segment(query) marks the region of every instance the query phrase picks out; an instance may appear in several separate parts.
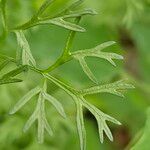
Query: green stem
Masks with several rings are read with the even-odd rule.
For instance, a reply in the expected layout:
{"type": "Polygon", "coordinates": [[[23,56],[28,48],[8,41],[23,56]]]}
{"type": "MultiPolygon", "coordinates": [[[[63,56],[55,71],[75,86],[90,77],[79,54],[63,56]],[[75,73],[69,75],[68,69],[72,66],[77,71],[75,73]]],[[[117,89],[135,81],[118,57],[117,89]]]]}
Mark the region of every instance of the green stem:
{"type": "MultiPolygon", "coordinates": [[[[50,72],[59,66],[73,59],[73,58],[70,52],[70,49],[73,43],[74,38],[76,33],[75,31],[70,31],[68,36],[66,44],[62,54],[60,57],[55,63],[45,70],[42,71],[45,73],[49,73],[50,72]]],[[[81,19],[81,17],[79,17],[75,19],[75,23],[78,24],[81,19]]]]}
{"type": "Polygon", "coordinates": [[[11,30],[11,31],[20,30],[24,30],[29,28],[30,27],[34,26],[34,23],[38,22],[40,15],[42,15],[46,9],[47,9],[49,5],[53,3],[55,0],[45,0],[41,6],[36,14],[34,14],[32,18],[28,21],[22,25],[16,27],[12,29],[11,30]]]}
{"type": "Polygon", "coordinates": [[[45,70],[43,70],[43,73],[48,73],[55,69],[56,68],[69,61],[73,59],[70,54],[67,56],[61,55],[59,59],[57,59],[57,61],[52,65],[45,70]]]}

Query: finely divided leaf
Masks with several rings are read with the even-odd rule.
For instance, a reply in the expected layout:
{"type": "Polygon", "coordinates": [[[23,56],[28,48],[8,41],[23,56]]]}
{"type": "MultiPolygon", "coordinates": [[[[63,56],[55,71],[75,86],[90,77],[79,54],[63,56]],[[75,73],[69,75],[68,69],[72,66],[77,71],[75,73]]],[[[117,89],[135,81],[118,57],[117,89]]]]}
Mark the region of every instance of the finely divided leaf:
{"type": "Polygon", "coordinates": [[[22,66],[7,73],[2,76],[2,79],[5,79],[13,77],[27,70],[28,68],[26,65],[24,66],[22,66]]]}
{"type": "Polygon", "coordinates": [[[38,141],[39,143],[43,143],[44,139],[44,135],[45,121],[44,123],[45,116],[45,112],[44,101],[45,101],[43,96],[41,92],[39,95],[39,96],[37,108],[38,110],[37,109],[38,113],[38,141]]]}
{"type": "Polygon", "coordinates": [[[111,132],[106,122],[107,121],[109,121],[115,123],[119,125],[121,125],[121,123],[115,119],[105,114],[101,111],[98,109],[93,105],[89,103],[83,98],[81,98],[82,100],[83,107],[84,106],[93,114],[97,121],[98,125],[99,134],[101,143],[103,143],[103,137],[104,131],[105,133],[110,140],[113,141],[113,137],[111,132]]]}
{"type": "Polygon", "coordinates": [[[4,66],[7,66],[10,62],[10,60],[6,60],[0,64],[0,71],[6,67],[4,66]]]}
{"type": "Polygon", "coordinates": [[[74,11],[61,17],[64,19],[71,18],[73,18],[80,17],[86,15],[96,15],[97,14],[94,10],[90,9],[84,9],[86,10],[74,11]]]}
{"type": "Polygon", "coordinates": [[[89,78],[89,80],[90,78],[93,82],[98,83],[97,79],[96,78],[88,66],[84,59],[85,58],[81,58],[80,60],[79,58],[79,62],[82,68],[85,73],[89,78]]]}
{"type": "Polygon", "coordinates": [[[44,130],[45,128],[47,132],[51,135],[53,134],[51,127],[50,127],[46,118],[45,111],[45,99],[43,95],[42,90],[39,94],[38,100],[36,108],[33,113],[28,120],[25,125],[23,129],[24,132],[26,132],[31,126],[35,121],[36,119],[38,122],[38,141],[39,143],[43,143],[44,139],[44,130]]]}
{"type": "Polygon", "coordinates": [[[51,24],[59,26],[73,31],[82,32],[86,32],[84,31],[86,30],[78,25],[68,22],[64,20],[62,20],[64,19],[60,17],[58,18],[50,19],[46,20],[42,20],[36,23],[36,26],[38,23],[38,25],[42,24],[40,25],[45,24],[51,24]]]}
{"type": "Polygon", "coordinates": [[[84,125],[83,115],[83,111],[82,104],[79,102],[77,102],[77,126],[80,142],[80,149],[82,150],[86,150],[86,133],[84,125]]]}
{"type": "Polygon", "coordinates": [[[28,41],[27,41],[25,36],[22,30],[18,31],[16,31],[16,33],[18,44],[21,48],[22,50],[22,64],[25,65],[30,65],[30,63],[34,66],[36,66],[36,64],[35,60],[32,55],[29,44],[28,45],[28,41]]]}
{"type": "Polygon", "coordinates": [[[83,3],[84,0],[77,0],[77,1],[70,5],[67,9],[68,11],[76,8],[83,3]]]}
{"type": "Polygon", "coordinates": [[[23,129],[24,133],[25,132],[30,128],[37,118],[37,111],[34,111],[33,113],[28,120],[25,125],[23,129]]]}
{"type": "Polygon", "coordinates": [[[13,78],[14,79],[10,78],[6,78],[8,79],[0,79],[0,85],[4,84],[8,84],[13,83],[22,82],[22,80],[21,79],[17,79],[13,78]]]}
{"type": "Polygon", "coordinates": [[[124,97],[122,93],[120,92],[123,90],[130,89],[134,88],[134,86],[125,82],[124,80],[122,80],[109,84],[102,85],[96,86],[86,89],[80,91],[82,95],[86,95],[100,93],[104,93],[104,92],[113,94],[119,96],[124,97]]]}
{"type": "Polygon", "coordinates": [[[44,98],[50,102],[57,110],[65,119],[66,117],[66,115],[62,105],[59,101],[50,95],[46,93],[43,93],[44,98]]]}
{"type": "Polygon", "coordinates": [[[44,123],[45,121],[45,128],[49,135],[52,136],[53,134],[53,132],[49,124],[48,123],[47,119],[45,117],[44,123]]]}
{"type": "Polygon", "coordinates": [[[19,109],[25,105],[31,98],[40,92],[41,88],[39,87],[37,87],[35,88],[30,91],[17,102],[17,103],[9,113],[12,114],[16,113],[19,109]]]}
{"type": "Polygon", "coordinates": [[[62,16],[62,15],[67,13],[68,12],[72,11],[73,10],[77,7],[82,3],[83,3],[84,0],[79,0],[73,3],[62,11],[57,14],[56,17],[62,16]]]}
{"type": "Polygon", "coordinates": [[[37,16],[43,15],[41,14],[48,8],[50,4],[51,4],[56,0],[45,0],[42,5],[39,9],[36,15],[37,16]]]}
{"type": "Polygon", "coordinates": [[[100,58],[105,59],[111,63],[112,65],[116,66],[115,61],[114,63],[113,59],[123,59],[123,57],[122,56],[115,53],[103,52],[101,52],[101,50],[110,46],[116,43],[113,41],[108,41],[110,42],[106,42],[97,46],[94,48],[82,50],[77,51],[72,53],[73,58],[74,58],[79,61],[83,69],[83,70],[89,78],[93,81],[95,81],[94,76],[84,60],[86,56],[87,57],[96,57],[100,58]]]}
{"type": "Polygon", "coordinates": [[[117,43],[114,41],[107,41],[109,42],[105,42],[99,45],[94,48],[95,50],[93,51],[97,50],[95,51],[100,51],[106,48],[115,44],[117,43]]]}

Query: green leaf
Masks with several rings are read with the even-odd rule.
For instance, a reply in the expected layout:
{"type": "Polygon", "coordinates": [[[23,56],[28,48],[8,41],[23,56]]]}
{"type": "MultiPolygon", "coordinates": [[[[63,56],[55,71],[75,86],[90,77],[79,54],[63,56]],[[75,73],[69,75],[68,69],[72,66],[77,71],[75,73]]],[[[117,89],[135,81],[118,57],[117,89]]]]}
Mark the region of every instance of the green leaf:
{"type": "Polygon", "coordinates": [[[97,46],[94,48],[90,49],[82,50],[72,53],[73,57],[77,59],[80,59],[82,57],[98,57],[104,59],[105,59],[111,63],[112,65],[116,66],[113,60],[111,59],[123,59],[123,58],[122,56],[115,53],[103,52],[100,51],[114,44],[116,43],[113,41],[108,41],[110,42],[106,42],[97,46]]]}
{"type": "Polygon", "coordinates": [[[149,150],[150,146],[149,142],[150,132],[150,106],[147,111],[147,118],[144,129],[143,133],[137,142],[131,149],[132,150],[149,150]]]}
{"type": "Polygon", "coordinates": [[[10,114],[14,114],[15,113],[22,107],[34,96],[40,92],[41,88],[39,87],[37,87],[35,88],[30,91],[17,102],[17,103],[9,113],[10,114]]]}
{"type": "Polygon", "coordinates": [[[95,50],[98,51],[99,50],[100,51],[106,48],[115,44],[117,43],[114,41],[107,41],[109,42],[105,42],[97,46],[96,45],[94,52],[95,50]]]}
{"type": "Polygon", "coordinates": [[[116,43],[113,41],[108,41],[110,42],[106,42],[95,47],[96,48],[81,50],[77,51],[72,53],[73,58],[74,58],[79,61],[81,65],[83,70],[90,79],[95,82],[96,80],[94,76],[86,63],[84,59],[86,57],[96,57],[100,58],[105,59],[111,63],[112,65],[116,66],[114,61],[112,60],[115,59],[123,59],[123,57],[122,56],[115,53],[103,52],[100,51],[114,44],[116,43]]]}
{"type": "Polygon", "coordinates": [[[32,55],[29,44],[28,45],[28,41],[27,41],[25,36],[22,30],[18,31],[15,32],[17,37],[18,45],[21,47],[22,51],[22,64],[25,65],[30,65],[30,63],[34,66],[36,66],[36,64],[35,60],[32,55]]]}
{"type": "Polygon", "coordinates": [[[44,120],[45,124],[45,128],[49,135],[52,136],[53,134],[53,132],[51,128],[48,123],[47,119],[45,118],[44,120]]]}
{"type": "Polygon", "coordinates": [[[2,79],[10,78],[15,76],[27,70],[28,68],[26,65],[24,66],[22,66],[7,73],[2,76],[2,79]]]}
{"type": "Polygon", "coordinates": [[[44,120],[45,116],[44,103],[44,99],[42,93],[40,93],[38,101],[38,107],[37,105],[38,109],[38,141],[39,143],[43,143],[44,139],[44,132],[45,124],[44,120]]]}
{"type": "Polygon", "coordinates": [[[98,14],[94,11],[90,9],[84,9],[86,10],[74,11],[61,17],[64,19],[71,18],[73,18],[80,17],[86,15],[94,15],[98,14]]]}
{"type": "Polygon", "coordinates": [[[44,104],[45,106],[44,102],[45,104],[45,99],[43,95],[43,93],[42,91],[39,95],[39,97],[37,107],[38,117],[37,115],[38,123],[38,141],[39,143],[43,143],[44,139],[44,130],[45,128],[50,135],[51,135],[53,134],[52,130],[49,125],[46,119],[45,112],[45,108],[44,104]]]}
{"type": "Polygon", "coordinates": [[[77,120],[76,118],[77,122],[77,126],[80,142],[80,149],[82,150],[86,150],[86,133],[84,125],[83,112],[82,104],[78,101],[80,100],[77,100],[76,104],[77,102],[77,120]]]}
{"type": "Polygon", "coordinates": [[[25,125],[23,129],[24,133],[25,132],[30,128],[37,118],[37,111],[34,111],[33,113],[28,120],[25,125]]]}
{"type": "Polygon", "coordinates": [[[123,90],[130,89],[134,88],[134,86],[130,84],[128,84],[123,80],[118,81],[113,83],[107,84],[96,86],[94,86],[90,88],[84,89],[80,91],[83,96],[86,95],[100,93],[106,93],[104,92],[109,93],[119,96],[124,97],[122,93],[120,92],[123,90]]]}
{"type": "Polygon", "coordinates": [[[32,125],[37,119],[38,123],[38,141],[39,143],[43,143],[44,139],[44,130],[45,128],[47,132],[51,135],[53,135],[53,133],[51,127],[50,127],[46,118],[45,111],[45,99],[43,95],[43,94],[42,90],[39,94],[38,100],[36,108],[26,123],[23,129],[24,132],[26,132],[32,125]]]}
{"type": "Polygon", "coordinates": [[[62,11],[57,14],[56,17],[59,17],[75,9],[80,5],[82,4],[84,0],[78,0],[74,2],[62,11]]]}
{"type": "Polygon", "coordinates": [[[10,62],[10,60],[6,60],[0,64],[0,71],[6,67],[4,66],[7,66],[10,62]]]}
{"type": "Polygon", "coordinates": [[[68,22],[62,19],[64,18],[60,17],[58,18],[51,19],[45,20],[40,20],[39,22],[35,23],[35,25],[50,24],[56,25],[67,29],[70,30],[80,32],[85,32],[85,29],[81,27],[78,25],[68,22]]]}
{"type": "Polygon", "coordinates": [[[98,84],[98,82],[96,78],[92,72],[91,71],[84,59],[85,58],[81,58],[79,61],[80,64],[82,68],[85,73],[89,78],[90,79],[94,82],[98,84]]]}
{"type": "Polygon", "coordinates": [[[13,83],[22,82],[22,80],[21,79],[17,79],[13,78],[15,79],[8,78],[6,79],[0,79],[0,85],[13,83]]]}
{"type": "Polygon", "coordinates": [[[105,133],[110,140],[111,141],[113,141],[113,137],[111,132],[106,122],[107,121],[109,121],[119,125],[121,125],[121,123],[112,117],[107,115],[108,114],[105,114],[101,111],[98,109],[93,105],[89,103],[83,98],[82,97],[82,102],[83,106],[84,106],[93,114],[97,121],[98,125],[99,134],[100,138],[100,142],[103,143],[103,139],[104,139],[103,137],[104,131],[105,133]]]}
{"type": "Polygon", "coordinates": [[[39,9],[36,15],[37,16],[43,15],[42,14],[49,6],[50,5],[56,0],[45,0],[42,5],[39,9]]]}
{"type": "Polygon", "coordinates": [[[78,7],[80,7],[78,6],[82,4],[84,0],[78,0],[76,1],[69,6],[66,10],[67,11],[69,11],[78,7]]]}
{"type": "Polygon", "coordinates": [[[50,102],[57,110],[60,114],[61,115],[65,118],[66,118],[66,115],[62,105],[59,101],[50,95],[46,93],[43,92],[43,94],[44,98],[50,102]]]}

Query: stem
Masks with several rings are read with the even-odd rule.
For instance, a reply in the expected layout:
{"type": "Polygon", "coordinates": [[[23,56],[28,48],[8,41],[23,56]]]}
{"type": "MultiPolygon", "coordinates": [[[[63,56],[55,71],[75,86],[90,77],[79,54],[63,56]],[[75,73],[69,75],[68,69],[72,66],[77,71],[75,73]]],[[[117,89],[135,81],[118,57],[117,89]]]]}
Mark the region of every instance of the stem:
{"type": "Polygon", "coordinates": [[[34,14],[32,18],[28,21],[22,25],[16,27],[10,30],[12,31],[17,30],[21,29],[19,30],[24,30],[35,25],[33,24],[36,22],[38,22],[40,15],[42,15],[46,9],[47,9],[49,5],[53,3],[55,0],[45,0],[41,6],[36,14],[34,14]]]}
{"type": "MultiPolygon", "coordinates": [[[[70,49],[73,43],[73,41],[75,37],[76,32],[74,31],[70,31],[68,36],[66,44],[62,54],[60,57],[55,63],[45,70],[43,70],[44,73],[48,73],[56,68],[61,65],[71,60],[72,60],[72,56],[70,52],[70,49]]],[[[81,18],[82,17],[79,17],[75,19],[75,23],[78,24],[80,22],[81,18]]]]}
{"type": "MultiPolygon", "coordinates": [[[[78,93],[78,91],[69,85],[66,84],[62,82],[56,78],[47,73],[45,73],[41,70],[33,66],[26,65],[28,66],[30,70],[32,70],[37,73],[42,75],[44,77],[48,79],[58,86],[65,91],[70,95],[70,93],[75,92],[73,93],[78,93]]],[[[16,60],[14,58],[3,55],[0,54],[0,58],[5,59],[7,59],[14,63],[16,63],[16,60]]]]}
{"type": "MultiPolygon", "coordinates": [[[[68,55],[70,53],[70,49],[73,43],[73,41],[75,37],[76,32],[74,31],[70,31],[69,35],[67,39],[66,45],[64,50],[63,55],[68,55]]],[[[75,24],[79,24],[79,23],[81,19],[81,17],[79,17],[75,19],[75,24]]]]}

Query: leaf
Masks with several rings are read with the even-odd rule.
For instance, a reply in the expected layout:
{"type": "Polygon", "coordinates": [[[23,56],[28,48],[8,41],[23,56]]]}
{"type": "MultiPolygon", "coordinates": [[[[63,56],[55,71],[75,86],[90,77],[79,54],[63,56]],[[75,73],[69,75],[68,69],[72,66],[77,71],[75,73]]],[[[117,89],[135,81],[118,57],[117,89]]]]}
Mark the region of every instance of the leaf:
{"type": "Polygon", "coordinates": [[[0,64],[0,71],[6,67],[4,66],[7,66],[10,62],[10,60],[6,60],[0,64]]]}
{"type": "Polygon", "coordinates": [[[95,50],[93,51],[97,50],[95,51],[99,50],[100,51],[106,48],[115,44],[117,43],[114,41],[107,41],[109,42],[105,42],[99,45],[94,48],[95,50]]]}
{"type": "Polygon", "coordinates": [[[85,57],[98,57],[104,59],[105,59],[111,63],[112,65],[116,66],[114,61],[112,60],[115,59],[123,59],[123,57],[122,56],[115,53],[103,52],[101,52],[101,50],[106,48],[116,43],[113,41],[108,41],[110,42],[106,42],[95,47],[96,48],[81,50],[74,52],[70,55],[74,56],[72,57],[79,61],[81,65],[83,70],[90,79],[95,82],[96,80],[94,76],[88,66],[85,61],[83,61],[85,57]]]}
{"type": "Polygon", "coordinates": [[[22,51],[22,64],[25,65],[30,65],[30,61],[32,65],[35,66],[36,66],[36,64],[35,60],[32,55],[29,44],[28,45],[28,41],[27,41],[25,36],[22,30],[18,31],[15,32],[17,37],[18,45],[21,47],[22,51]]]}
{"type": "Polygon", "coordinates": [[[10,78],[15,76],[27,70],[28,68],[26,65],[24,66],[22,66],[7,73],[2,76],[2,79],[10,78]]]}
{"type": "Polygon", "coordinates": [[[134,86],[130,84],[128,84],[123,80],[118,81],[113,83],[103,85],[95,86],[90,88],[84,89],[80,91],[83,96],[86,95],[100,93],[104,93],[104,92],[113,94],[119,96],[124,97],[121,92],[121,91],[126,89],[130,89],[134,88],[134,86]]]}
{"type": "Polygon", "coordinates": [[[73,18],[80,17],[86,15],[94,15],[98,14],[94,11],[90,9],[84,9],[86,10],[74,11],[61,17],[64,19],[71,18],[73,18]]]}
{"type": "Polygon", "coordinates": [[[62,20],[64,19],[60,17],[58,18],[51,19],[45,20],[40,20],[39,22],[35,23],[35,25],[50,24],[56,25],[70,30],[80,32],[85,32],[85,29],[81,27],[78,25],[68,22],[64,20],[62,20]]]}
{"type": "Polygon", "coordinates": [[[41,88],[39,87],[37,87],[35,88],[30,91],[17,102],[17,103],[9,113],[10,114],[14,114],[15,113],[22,107],[34,96],[40,92],[41,88]]]}
{"type": "Polygon", "coordinates": [[[43,93],[40,93],[38,101],[37,110],[38,108],[38,141],[39,143],[43,143],[44,139],[44,135],[45,121],[44,123],[45,115],[44,102],[44,98],[42,94],[43,93]]]}
{"type": "Polygon", "coordinates": [[[53,134],[53,132],[51,128],[48,123],[47,119],[45,117],[44,123],[45,121],[45,128],[49,135],[52,136],[53,134]]]}
{"type": "Polygon", "coordinates": [[[62,105],[59,101],[50,95],[46,93],[43,93],[44,98],[50,102],[57,110],[60,114],[61,115],[65,118],[66,118],[66,115],[62,105]]]}
{"type": "MultiPolygon", "coordinates": [[[[33,113],[28,120],[25,125],[23,129],[24,132],[26,132],[32,125],[37,119],[38,123],[38,141],[39,143],[43,143],[44,139],[44,130],[45,128],[47,132],[51,135],[53,135],[53,133],[51,127],[49,125],[45,115],[45,99],[43,95],[43,94],[42,90],[39,94],[38,100],[36,108],[33,113]]],[[[45,82],[44,85],[45,87],[45,82]]]]}
{"type": "Polygon", "coordinates": [[[67,8],[66,11],[68,11],[76,8],[83,3],[84,0],[78,0],[76,1],[67,8]]]}
{"type": "Polygon", "coordinates": [[[76,118],[77,122],[77,126],[80,142],[80,149],[82,150],[86,150],[86,133],[84,125],[83,114],[83,109],[81,103],[80,104],[79,100],[77,100],[77,120],[76,118]]]}
{"type": "Polygon", "coordinates": [[[113,141],[113,137],[111,132],[107,124],[106,125],[106,121],[109,121],[119,125],[121,125],[121,123],[112,117],[109,116],[105,114],[101,111],[98,109],[93,105],[89,103],[83,98],[81,98],[82,100],[83,107],[84,106],[93,114],[97,121],[98,125],[99,134],[100,138],[100,142],[103,143],[103,135],[104,131],[105,133],[110,140],[111,141],[113,141]]]}
{"type": "Polygon", "coordinates": [[[108,41],[110,42],[106,42],[97,46],[94,48],[85,50],[81,50],[73,53],[72,54],[74,58],[79,59],[82,57],[80,56],[85,57],[98,57],[104,59],[105,59],[111,63],[111,64],[115,66],[115,64],[113,60],[111,59],[123,59],[123,58],[122,56],[115,53],[103,52],[100,51],[114,44],[116,43],[113,41],[108,41]]]}
{"type": "Polygon", "coordinates": [[[82,59],[79,59],[80,64],[82,68],[85,73],[89,78],[89,80],[90,78],[93,82],[98,83],[97,79],[96,78],[93,74],[88,66],[85,61],[84,58],[80,58],[82,59]]]}
{"type": "Polygon", "coordinates": [[[22,82],[22,80],[21,79],[17,79],[13,78],[15,79],[8,78],[6,79],[0,79],[0,85],[4,84],[8,84],[13,83],[22,82]]]}
{"type": "Polygon", "coordinates": [[[36,15],[37,16],[43,15],[42,14],[49,6],[50,5],[56,0],[45,0],[42,5],[39,9],[36,15]]]}
{"type": "Polygon", "coordinates": [[[38,114],[37,113],[38,117],[37,115],[38,123],[38,141],[39,143],[43,143],[44,139],[44,130],[45,128],[47,132],[51,135],[53,135],[52,129],[50,127],[46,119],[45,112],[45,105],[44,107],[45,99],[42,91],[39,95],[38,101],[37,108],[36,107],[38,114]]]}
{"type": "Polygon", "coordinates": [[[149,142],[150,132],[150,106],[147,110],[147,118],[143,132],[143,133],[137,142],[134,146],[131,146],[133,147],[129,149],[134,150],[149,150],[150,146],[149,142]]]}
{"type": "Polygon", "coordinates": [[[12,62],[16,62],[14,58],[4,55],[0,54],[0,59],[6,60],[10,60],[12,62]]]}
{"type": "Polygon", "coordinates": [[[78,0],[74,2],[69,6],[62,11],[57,14],[56,17],[58,17],[62,16],[62,15],[67,13],[73,10],[83,3],[84,0],[78,0]]]}
{"type": "Polygon", "coordinates": [[[37,111],[34,111],[33,113],[28,120],[25,125],[23,129],[24,133],[25,132],[30,128],[37,118],[37,111]]]}

